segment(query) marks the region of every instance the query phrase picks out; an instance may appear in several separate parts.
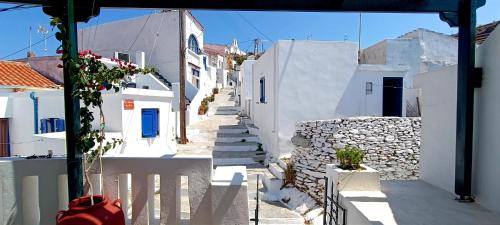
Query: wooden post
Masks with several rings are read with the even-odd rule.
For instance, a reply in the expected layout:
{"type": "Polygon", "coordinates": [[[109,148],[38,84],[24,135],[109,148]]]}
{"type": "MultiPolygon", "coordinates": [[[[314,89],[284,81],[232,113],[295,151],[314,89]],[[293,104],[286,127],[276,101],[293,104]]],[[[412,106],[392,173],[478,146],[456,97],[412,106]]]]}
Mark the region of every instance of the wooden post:
{"type": "Polygon", "coordinates": [[[186,109],[185,84],[186,80],[185,75],[186,72],[185,67],[185,54],[186,50],[185,43],[185,17],[184,19],[185,14],[185,10],[179,10],[179,44],[180,48],[179,61],[180,70],[179,75],[179,94],[180,126],[180,144],[187,144],[186,129],[186,109]]]}
{"type": "MultiPolygon", "coordinates": [[[[72,96],[72,92],[75,87],[72,78],[73,71],[69,69],[69,61],[64,59],[64,67],[63,71],[64,77],[64,97],[65,109],[66,131],[67,170],[68,176],[68,183],[69,199],[70,201],[83,195],[83,177],[82,152],[77,149],[76,142],[80,127],[80,108],[79,99],[73,98],[72,96]]],[[[62,19],[67,32],[64,38],[63,43],[64,46],[69,45],[69,54],[71,59],[76,60],[77,56],[77,45],[76,26],[74,4],[74,0],[66,0],[66,11],[62,19]]]]}

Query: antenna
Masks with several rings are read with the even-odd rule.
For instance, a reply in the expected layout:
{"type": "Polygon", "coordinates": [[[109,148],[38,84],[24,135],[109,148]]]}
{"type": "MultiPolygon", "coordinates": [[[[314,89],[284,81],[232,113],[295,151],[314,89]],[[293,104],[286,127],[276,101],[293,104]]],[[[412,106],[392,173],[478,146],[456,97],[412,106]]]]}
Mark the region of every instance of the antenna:
{"type": "Polygon", "coordinates": [[[361,39],[362,23],[362,14],[360,11],[359,16],[359,25],[358,30],[359,28],[358,33],[358,64],[360,64],[361,60],[361,39]]]}
{"type": "Polygon", "coordinates": [[[32,27],[30,25],[29,30],[29,53],[33,52],[32,51],[32,34],[31,36],[32,31],[32,27]]]}
{"type": "Polygon", "coordinates": [[[47,52],[47,38],[48,30],[45,26],[41,25],[38,25],[37,32],[37,33],[41,34],[44,40],[44,51],[47,52]]]}

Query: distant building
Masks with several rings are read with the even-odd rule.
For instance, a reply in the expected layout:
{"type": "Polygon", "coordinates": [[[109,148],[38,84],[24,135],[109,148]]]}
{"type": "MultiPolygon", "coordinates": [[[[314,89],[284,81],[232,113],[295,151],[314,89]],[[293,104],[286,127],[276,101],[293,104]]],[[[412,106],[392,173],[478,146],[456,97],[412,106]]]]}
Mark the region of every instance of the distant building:
{"type": "Polygon", "coordinates": [[[204,44],[204,52],[208,55],[210,64],[214,68],[216,68],[216,83],[217,87],[222,88],[228,86],[229,76],[230,72],[228,66],[229,54],[230,52],[227,46],[218,44],[204,44]]]}
{"type": "Polygon", "coordinates": [[[361,64],[381,64],[386,65],[409,66],[408,72],[405,76],[404,86],[405,90],[404,102],[406,109],[405,116],[419,116],[417,101],[418,91],[413,88],[413,79],[414,75],[434,70],[447,66],[457,64],[458,50],[458,43],[456,39],[448,35],[420,28],[394,39],[387,39],[362,50],[360,61],[361,64]]]}

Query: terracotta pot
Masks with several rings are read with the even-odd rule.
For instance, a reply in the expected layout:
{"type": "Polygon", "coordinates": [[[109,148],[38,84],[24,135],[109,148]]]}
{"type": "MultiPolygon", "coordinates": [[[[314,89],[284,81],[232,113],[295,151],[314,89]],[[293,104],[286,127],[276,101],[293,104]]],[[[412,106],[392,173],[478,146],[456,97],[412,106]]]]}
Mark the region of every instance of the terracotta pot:
{"type": "Polygon", "coordinates": [[[94,205],[91,205],[91,197],[87,196],[81,197],[70,202],[68,210],[59,211],[56,218],[57,225],[125,225],[125,220],[124,213],[121,207],[121,203],[118,199],[110,203],[106,197],[99,195],[93,195],[94,205]]]}

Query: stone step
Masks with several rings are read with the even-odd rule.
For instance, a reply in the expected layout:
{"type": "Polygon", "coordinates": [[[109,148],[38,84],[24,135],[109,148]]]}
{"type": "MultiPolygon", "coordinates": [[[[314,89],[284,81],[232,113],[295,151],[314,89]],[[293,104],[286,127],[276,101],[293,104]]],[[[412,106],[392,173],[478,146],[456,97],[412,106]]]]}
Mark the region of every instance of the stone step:
{"type": "Polygon", "coordinates": [[[272,173],[267,170],[268,171],[265,171],[262,177],[262,182],[266,191],[266,192],[270,192],[271,195],[274,192],[278,192],[282,186],[283,184],[283,180],[278,178],[272,174],[272,173]]]}
{"type": "Polygon", "coordinates": [[[282,168],[284,170],[288,169],[287,168],[287,164],[285,160],[283,159],[279,159],[278,162],[277,162],[281,169],[282,168]]]}
{"type": "Polygon", "coordinates": [[[215,142],[213,150],[215,151],[219,151],[223,152],[228,151],[254,151],[258,150],[259,143],[255,142],[215,142]]]}
{"type": "Polygon", "coordinates": [[[285,177],[285,173],[283,169],[276,163],[270,163],[268,168],[269,170],[276,178],[281,179],[283,180],[285,177]]]}
{"type": "Polygon", "coordinates": [[[214,158],[213,161],[213,165],[216,166],[230,166],[241,165],[245,165],[250,168],[253,166],[258,167],[263,165],[253,160],[255,159],[252,158],[214,158]]]}
{"type": "Polygon", "coordinates": [[[265,155],[265,153],[264,152],[250,151],[213,151],[213,157],[216,158],[252,158],[254,159],[263,155],[265,155]]]}
{"type": "Polygon", "coordinates": [[[221,133],[218,133],[216,137],[216,142],[258,142],[258,136],[251,134],[242,133],[244,134],[221,133]]]}

